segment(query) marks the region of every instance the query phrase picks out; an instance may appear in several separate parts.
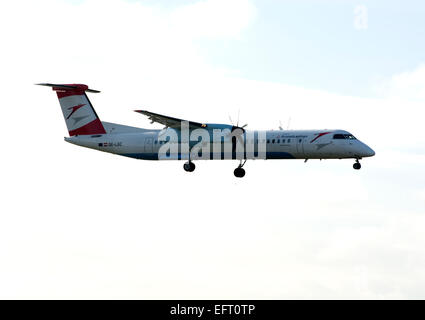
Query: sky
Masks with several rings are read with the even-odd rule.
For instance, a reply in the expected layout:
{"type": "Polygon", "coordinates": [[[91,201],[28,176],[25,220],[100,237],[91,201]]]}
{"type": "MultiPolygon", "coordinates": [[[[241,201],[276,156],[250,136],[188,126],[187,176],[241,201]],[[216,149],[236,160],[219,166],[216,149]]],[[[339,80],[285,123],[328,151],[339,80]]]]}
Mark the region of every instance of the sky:
{"type": "Polygon", "coordinates": [[[53,299],[424,299],[425,237],[425,134],[423,129],[425,86],[424,2],[416,1],[203,0],[197,1],[51,0],[30,1],[0,2],[2,117],[3,136],[1,165],[2,185],[0,208],[0,298],[53,299]],[[198,161],[195,173],[185,173],[180,162],[139,161],[83,148],[63,142],[67,132],[56,96],[50,89],[34,86],[38,82],[83,83],[103,92],[89,96],[101,120],[147,128],[161,128],[131,110],[141,109],[200,122],[226,123],[240,111],[240,121],[252,129],[278,129],[280,122],[291,129],[346,129],[375,150],[377,156],[362,160],[362,170],[354,171],[351,160],[291,160],[247,161],[245,178],[237,179],[232,175],[237,161],[198,161]]]}

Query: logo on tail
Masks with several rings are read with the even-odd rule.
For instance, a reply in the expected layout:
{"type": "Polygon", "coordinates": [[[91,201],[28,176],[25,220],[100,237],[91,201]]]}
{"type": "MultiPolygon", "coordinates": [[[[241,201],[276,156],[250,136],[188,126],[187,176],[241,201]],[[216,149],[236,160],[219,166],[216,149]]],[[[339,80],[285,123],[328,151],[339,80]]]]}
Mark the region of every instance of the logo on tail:
{"type": "Polygon", "coordinates": [[[73,109],[72,110],[71,112],[66,119],[68,120],[71,116],[74,113],[79,109],[87,104],[80,104],[72,107],[66,108],[69,110],[73,109]]]}

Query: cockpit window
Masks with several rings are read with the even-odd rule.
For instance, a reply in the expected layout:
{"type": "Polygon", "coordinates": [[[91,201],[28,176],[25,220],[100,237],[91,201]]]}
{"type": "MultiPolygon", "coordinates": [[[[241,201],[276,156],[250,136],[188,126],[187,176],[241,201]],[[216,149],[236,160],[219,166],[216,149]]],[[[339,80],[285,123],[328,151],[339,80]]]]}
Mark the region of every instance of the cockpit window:
{"type": "Polygon", "coordinates": [[[333,139],[345,139],[354,140],[356,139],[353,135],[349,134],[335,134],[333,137],[333,139]]]}
{"type": "Polygon", "coordinates": [[[353,135],[349,134],[344,134],[344,135],[346,139],[355,140],[356,139],[353,135]]]}

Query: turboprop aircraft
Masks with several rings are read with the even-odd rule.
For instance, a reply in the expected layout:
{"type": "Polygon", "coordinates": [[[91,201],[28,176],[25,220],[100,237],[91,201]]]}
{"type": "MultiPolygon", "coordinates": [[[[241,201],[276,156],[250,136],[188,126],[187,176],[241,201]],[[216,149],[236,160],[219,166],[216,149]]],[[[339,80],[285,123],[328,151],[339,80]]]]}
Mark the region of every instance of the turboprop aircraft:
{"type": "Polygon", "coordinates": [[[86,92],[100,93],[83,84],[59,84],[41,83],[37,85],[49,86],[56,92],[65,120],[69,133],[69,137],[65,137],[65,141],[80,146],[133,158],[148,160],[186,160],[183,167],[186,172],[193,172],[195,168],[194,160],[216,160],[233,159],[239,161],[239,165],[234,171],[234,175],[240,178],[245,175],[244,166],[247,160],[254,159],[320,159],[337,159],[350,158],[356,160],[352,167],[357,170],[361,168],[359,160],[365,157],[370,157],[376,155],[374,151],[347,131],[341,130],[271,130],[265,131],[245,129],[246,125],[203,123],[184,120],[143,110],[134,110],[148,117],[152,121],[164,125],[164,129],[145,129],[101,121],[87,96],[86,92]]]}

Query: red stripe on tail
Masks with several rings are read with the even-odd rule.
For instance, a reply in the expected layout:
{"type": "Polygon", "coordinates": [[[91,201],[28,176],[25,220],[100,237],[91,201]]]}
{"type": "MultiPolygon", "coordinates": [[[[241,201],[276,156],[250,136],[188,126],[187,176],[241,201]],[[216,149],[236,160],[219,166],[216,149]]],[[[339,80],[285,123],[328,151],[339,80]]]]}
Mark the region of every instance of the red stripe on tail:
{"type": "Polygon", "coordinates": [[[53,86],[52,89],[54,92],[55,90],[59,99],[62,98],[74,95],[84,95],[86,90],[88,90],[88,86],[83,84],[66,84],[63,86],[70,86],[77,87],[74,89],[70,89],[61,87],[57,87],[53,86]]]}
{"type": "Polygon", "coordinates": [[[100,120],[98,118],[93,121],[77,129],[69,131],[69,135],[71,136],[80,135],[104,134],[106,134],[106,132],[100,120]]]}

